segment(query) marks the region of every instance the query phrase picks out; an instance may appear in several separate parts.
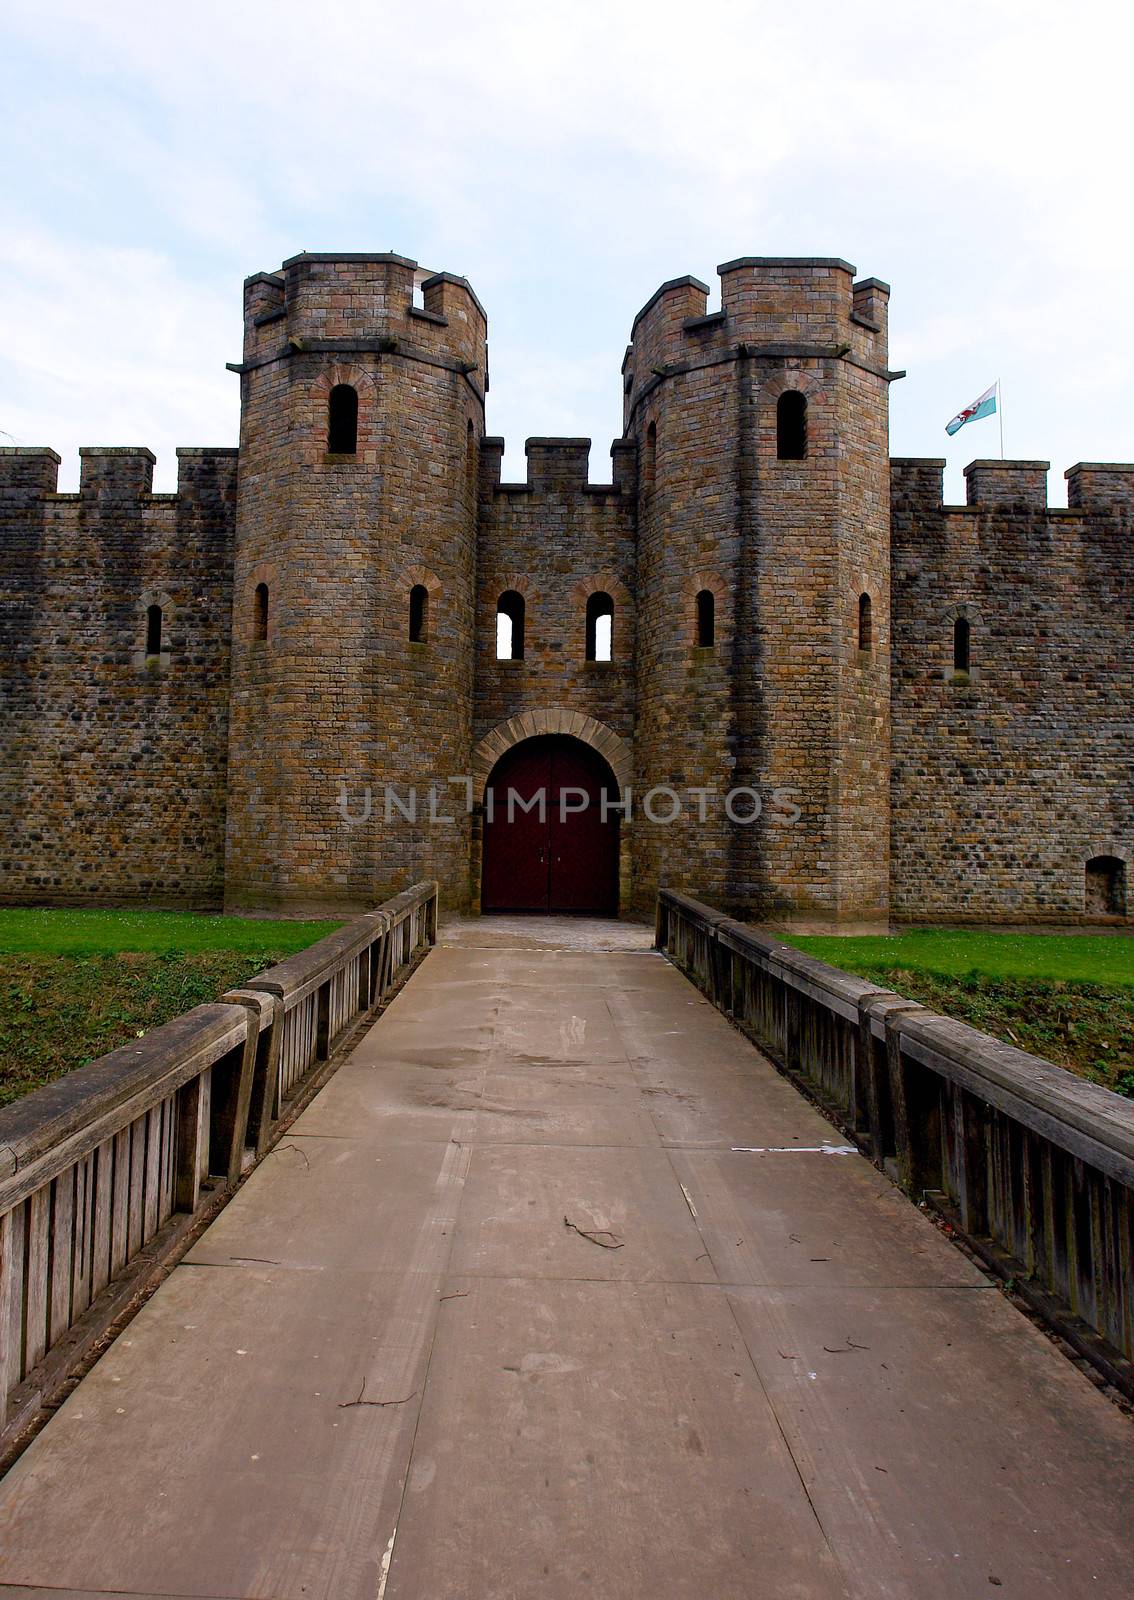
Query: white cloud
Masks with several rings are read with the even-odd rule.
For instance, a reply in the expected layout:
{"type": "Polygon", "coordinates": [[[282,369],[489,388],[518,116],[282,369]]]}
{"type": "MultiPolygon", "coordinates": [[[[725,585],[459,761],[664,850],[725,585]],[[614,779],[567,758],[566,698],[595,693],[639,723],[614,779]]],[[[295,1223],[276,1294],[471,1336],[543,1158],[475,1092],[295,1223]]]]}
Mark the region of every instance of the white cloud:
{"type": "MultiPolygon", "coordinates": [[[[10,214],[36,261],[6,250],[0,261],[8,317],[28,330],[6,351],[15,424],[67,447],[116,427],[157,446],[235,439],[235,384],[222,365],[238,354],[239,278],[301,249],[394,249],[470,277],[489,310],[494,351],[490,427],[508,435],[510,471],[521,465],[523,436],[562,430],[594,435],[596,474],[619,415],[619,363],[633,314],[660,280],[743,253],[840,254],[893,283],[894,361],[912,371],[893,396],[896,452],[946,454],[943,420],[1000,372],[1013,410],[1008,445],[1065,465],[1079,454],[1131,456],[1131,416],[1121,338],[1133,224],[1127,205],[1127,72],[1134,22],[1095,0],[1068,11],[1051,0],[957,0],[948,8],[881,2],[867,12],[833,0],[785,11],[781,0],[723,0],[700,15],[674,0],[577,0],[569,7],[442,0],[428,8],[329,0],[315,12],[294,0],[264,7],[208,1],[186,14],[129,0],[96,10],[82,0],[56,0],[48,38],[39,0],[10,0],[12,165],[10,214]]],[[[995,447],[976,427],[958,437],[972,454],[995,447]]]]}

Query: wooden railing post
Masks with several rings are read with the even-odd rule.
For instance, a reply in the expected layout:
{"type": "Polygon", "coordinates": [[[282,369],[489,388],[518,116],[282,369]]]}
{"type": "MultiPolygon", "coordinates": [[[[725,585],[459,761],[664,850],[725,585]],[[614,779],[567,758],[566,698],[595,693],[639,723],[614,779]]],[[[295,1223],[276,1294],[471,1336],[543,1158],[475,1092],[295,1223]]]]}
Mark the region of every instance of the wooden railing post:
{"type": "Polygon", "coordinates": [[[199,1204],[202,1180],[207,1174],[209,1155],[208,1149],[210,1118],[208,1073],[204,1073],[190,1079],[178,1092],[175,1181],[174,1192],[176,1210],[195,1214],[199,1204]]]}

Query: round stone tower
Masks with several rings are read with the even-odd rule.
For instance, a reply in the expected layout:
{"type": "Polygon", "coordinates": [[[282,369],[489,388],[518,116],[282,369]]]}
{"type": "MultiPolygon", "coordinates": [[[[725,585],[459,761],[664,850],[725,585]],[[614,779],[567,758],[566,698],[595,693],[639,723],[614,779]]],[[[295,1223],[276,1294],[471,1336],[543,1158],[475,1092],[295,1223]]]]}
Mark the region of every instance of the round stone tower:
{"type": "Polygon", "coordinates": [[[637,829],[640,894],[660,883],[683,887],[752,915],[851,920],[884,916],[888,897],[889,775],[889,522],[886,285],[872,279],[854,283],[854,269],[838,259],[744,258],[721,266],[722,309],[707,314],[708,286],[688,277],[664,283],[635,320],[625,371],[625,427],[639,448],[637,780],[640,790],[660,785],[713,791],[685,807],[677,823],[637,829]],[[720,796],[734,789],[730,818],[720,796]]]}
{"type": "Polygon", "coordinates": [[[464,789],[447,781],[470,770],[478,457],[484,422],[487,323],[476,295],[462,278],[419,272],[415,263],[394,254],[302,254],[245,283],[245,341],[241,375],[240,469],[234,578],[226,904],[332,911],[365,908],[423,877],[437,877],[450,903],[468,899],[468,827],[464,789]]]}

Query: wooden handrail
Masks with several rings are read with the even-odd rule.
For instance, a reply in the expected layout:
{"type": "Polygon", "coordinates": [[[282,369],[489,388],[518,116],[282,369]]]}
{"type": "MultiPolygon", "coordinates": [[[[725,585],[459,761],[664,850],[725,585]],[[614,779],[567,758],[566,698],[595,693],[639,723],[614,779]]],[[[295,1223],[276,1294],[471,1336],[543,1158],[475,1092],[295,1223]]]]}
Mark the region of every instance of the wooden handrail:
{"type": "Polygon", "coordinates": [[[1134,1394],[1134,1104],[1053,1064],[843,971],[675,891],[661,890],[657,910],[657,946],[782,1069],[827,1109],[870,1158],[910,1194],[943,1215],[990,1267],[1131,1399],[1134,1394]]]}

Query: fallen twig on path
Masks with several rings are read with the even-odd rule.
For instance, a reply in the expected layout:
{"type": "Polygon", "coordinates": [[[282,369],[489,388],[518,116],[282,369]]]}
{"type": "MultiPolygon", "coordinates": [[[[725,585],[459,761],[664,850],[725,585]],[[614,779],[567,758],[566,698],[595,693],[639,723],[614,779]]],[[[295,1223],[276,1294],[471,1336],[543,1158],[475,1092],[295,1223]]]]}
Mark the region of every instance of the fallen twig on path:
{"type": "Polygon", "coordinates": [[[609,1230],[602,1230],[590,1231],[582,1229],[573,1223],[565,1215],[564,1220],[565,1227],[602,1248],[612,1250],[623,1248],[624,1241],[617,1240],[617,1236],[609,1230]],[[615,1243],[609,1243],[600,1235],[604,1234],[615,1243]]]}

